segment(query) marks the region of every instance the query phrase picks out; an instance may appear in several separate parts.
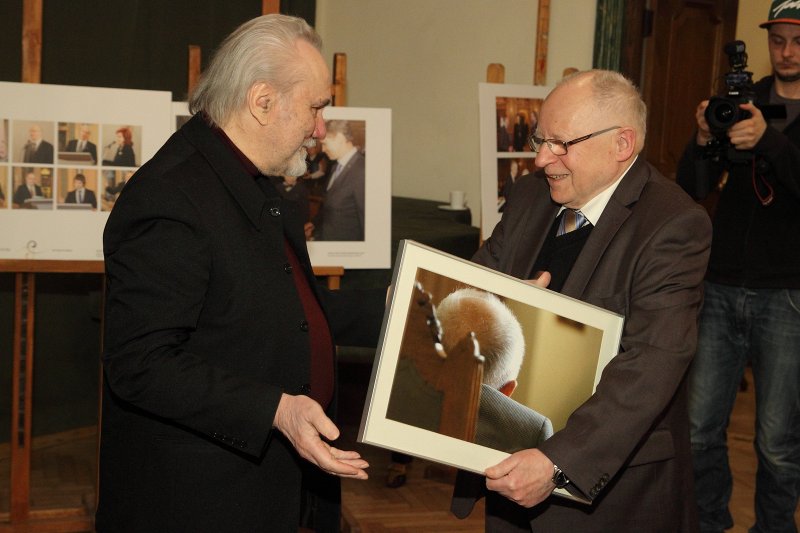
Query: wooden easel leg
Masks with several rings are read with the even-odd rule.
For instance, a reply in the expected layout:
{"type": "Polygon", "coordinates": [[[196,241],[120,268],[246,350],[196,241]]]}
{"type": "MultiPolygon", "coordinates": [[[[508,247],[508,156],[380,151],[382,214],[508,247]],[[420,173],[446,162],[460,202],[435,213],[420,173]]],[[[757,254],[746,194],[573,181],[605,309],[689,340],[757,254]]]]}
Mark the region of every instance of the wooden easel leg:
{"type": "Polygon", "coordinates": [[[10,464],[11,487],[10,518],[11,524],[29,519],[30,509],[31,416],[32,412],[32,382],[34,345],[34,318],[35,274],[31,272],[17,272],[15,277],[14,332],[12,382],[12,421],[10,447],[10,464]]]}

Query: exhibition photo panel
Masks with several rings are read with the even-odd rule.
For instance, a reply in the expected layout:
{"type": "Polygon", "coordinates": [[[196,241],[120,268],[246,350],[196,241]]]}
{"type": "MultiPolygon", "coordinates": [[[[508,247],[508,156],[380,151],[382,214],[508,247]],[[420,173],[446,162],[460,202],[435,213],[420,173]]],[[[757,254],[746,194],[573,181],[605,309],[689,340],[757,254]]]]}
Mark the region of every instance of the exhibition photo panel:
{"type": "Polygon", "coordinates": [[[540,109],[545,97],[550,91],[551,87],[504,84],[479,83],[479,122],[481,173],[481,228],[484,235],[488,236],[499,221],[509,196],[513,193],[514,184],[521,177],[536,171],[535,156],[528,143],[529,136],[537,130],[540,109]]]}
{"type": "Polygon", "coordinates": [[[171,94],[167,92],[41,84],[0,82],[0,99],[15,103],[0,116],[0,227],[14,227],[14,232],[0,232],[0,259],[98,260],[103,258],[102,234],[108,214],[124,184],[142,163],[152,157],[170,134],[171,94]]]}
{"type": "Polygon", "coordinates": [[[341,266],[347,269],[374,268],[389,268],[391,264],[391,110],[376,108],[327,107],[324,111],[327,132],[326,137],[307,149],[308,168],[305,175],[297,179],[282,177],[275,178],[273,183],[280,193],[300,204],[301,213],[306,220],[305,227],[310,260],[314,266],[341,266]]]}

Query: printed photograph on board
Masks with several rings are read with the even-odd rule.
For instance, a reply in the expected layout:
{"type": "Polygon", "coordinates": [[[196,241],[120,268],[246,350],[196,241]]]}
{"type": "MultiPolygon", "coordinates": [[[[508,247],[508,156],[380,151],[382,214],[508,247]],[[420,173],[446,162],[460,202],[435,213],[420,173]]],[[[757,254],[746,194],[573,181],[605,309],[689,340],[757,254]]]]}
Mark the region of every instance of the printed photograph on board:
{"type": "Polygon", "coordinates": [[[102,159],[102,166],[135,167],[141,165],[141,154],[140,150],[142,129],[140,126],[135,126],[124,124],[104,124],[102,127],[103,142],[102,159]]]}
{"type": "Polygon", "coordinates": [[[59,168],[57,172],[58,176],[56,197],[57,199],[57,209],[78,210],[96,210],[98,206],[97,193],[97,170],[90,168],[86,169],[80,168],[59,168]]]}
{"type": "Polygon", "coordinates": [[[104,211],[111,211],[119,195],[127,182],[134,174],[135,170],[113,170],[105,169],[102,171],[101,198],[101,209],[104,211]]]}
{"type": "Polygon", "coordinates": [[[55,141],[54,122],[47,121],[15,120],[13,124],[13,131],[14,145],[12,149],[12,161],[16,163],[41,164],[54,164],[54,145],[55,141]]]}
{"type": "Polygon", "coordinates": [[[12,198],[13,209],[26,209],[53,210],[53,182],[52,169],[47,167],[25,167],[15,166],[13,170],[13,182],[12,187],[14,191],[12,198]]]}
{"type": "Polygon", "coordinates": [[[97,143],[99,128],[97,124],[78,122],[58,122],[58,163],[69,165],[98,165],[98,150],[97,143]]]}

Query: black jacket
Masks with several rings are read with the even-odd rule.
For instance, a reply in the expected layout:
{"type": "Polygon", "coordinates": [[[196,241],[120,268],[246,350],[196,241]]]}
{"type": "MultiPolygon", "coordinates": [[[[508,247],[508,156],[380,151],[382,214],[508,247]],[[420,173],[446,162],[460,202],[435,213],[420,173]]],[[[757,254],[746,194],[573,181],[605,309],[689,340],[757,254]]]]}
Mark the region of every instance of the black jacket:
{"type": "Polygon", "coordinates": [[[127,183],[108,219],[104,235],[107,293],[103,363],[105,379],[100,460],[99,502],[96,521],[97,531],[192,532],[292,531],[297,528],[301,505],[301,486],[314,491],[321,479],[331,493],[335,510],[338,482],[331,476],[304,477],[305,463],[272,424],[281,393],[297,394],[308,390],[310,358],[308,328],[284,250],[284,235],[293,246],[323,306],[334,338],[343,344],[376,345],[386,294],[381,290],[359,295],[326,291],[314,283],[300,218],[290,201],[263,192],[229,148],[198,116],[171,137],[162,149],[127,183]]]}
{"type": "MultiPolygon", "coordinates": [[[[756,164],[755,180],[759,181],[760,174],[774,191],[774,200],[769,206],[763,206],[753,187],[754,165],[738,163],[725,164],[727,158],[723,157],[717,164],[703,157],[706,150],[691,140],[680,161],[677,174],[677,182],[696,199],[701,199],[716,186],[725,167],[730,171],[727,182],[719,196],[713,220],[713,238],[707,280],[721,284],[754,288],[800,288],[800,167],[800,119],[796,119],[782,133],[769,126],[753,151],[756,164]]],[[[755,84],[758,105],[768,103],[773,79],[770,75],[755,84]]]]}

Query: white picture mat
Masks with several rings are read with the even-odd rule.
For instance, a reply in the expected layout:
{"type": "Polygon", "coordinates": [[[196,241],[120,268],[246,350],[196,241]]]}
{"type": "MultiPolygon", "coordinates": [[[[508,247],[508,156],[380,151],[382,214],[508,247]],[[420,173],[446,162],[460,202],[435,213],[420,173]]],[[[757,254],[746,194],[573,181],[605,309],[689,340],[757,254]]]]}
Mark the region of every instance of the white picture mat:
{"type": "MultiPolygon", "coordinates": [[[[395,421],[386,417],[412,294],[414,290],[418,269],[423,269],[508,299],[516,300],[597,329],[603,332],[592,391],[597,387],[604,366],[617,354],[624,321],[619,315],[549,290],[533,286],[523,281],[411,241],[404,240],[400,244],[393,279],[391,302],[385,313],[376,360],[373,368],[357,441],[423,458],[480,474],[507,457],[508,453],[395,421]]],[[[559,491],[560,495],[572,498],[566,491],[559,491]]]]}
{"type": "Polygon", "coordinates": [[[341,266],[347,269],[378,269],[391,267],[391,201],[392,165],[391,156],[392,140],[391,109],[374,108],[340,107],[333,106],[324,108],[325,121],[334,120],[365,121],[365,241],[343,241],[337,242],[311,241],[307,243],[310,259],[313,266],[341,266]]]}
{"type": "MultiPolygon", "coordinates": [[[[171,96],[170,92],[4,82],[0,82],[0,101],[5,104],[0,112],[0,119],[10,119],[8,147],[18,147],[23,140],[14,138],[13,121],[70,122],[106,125],[115,124],[131,124],[142,128],[141,146],[135,146],[137,157],[143,162],[151,158],[171,133],[171,96]]],[[[56,177],[59,168],[74,168],[74,164],[48,164],[12,164],[10,156],[9,161],[0,163],[6,170],[6,182],[2,184],[7,199],[5,207],[0,209],[0,259],[95,260],[102,260],[102,234],[109,211],[38,210],[12,209],[10,199],[14,192],[11,188],[14,168],[26,167],[49,168],[56,177]]],[[[100,149],[100,139],[92,139],[100,149]]],[[[98,200],[103,191],[97,190],[98,200]]]]}
{"type": "Polygon", "coordinates": [[[506,159],[525,158],[530,160],[529,169],[533,172],[533,160],[536,156],[531,152],[499,152],[497,148],[497,117],[496,113],[498,97],[537,99],[544,99],[552,89],[551,87],[526,85],[479,83],[479,123],[481,186],[481,233],[484,239],[488,238],[501,217],[497,204],[498,192],[498,159],[506,159]]]}

